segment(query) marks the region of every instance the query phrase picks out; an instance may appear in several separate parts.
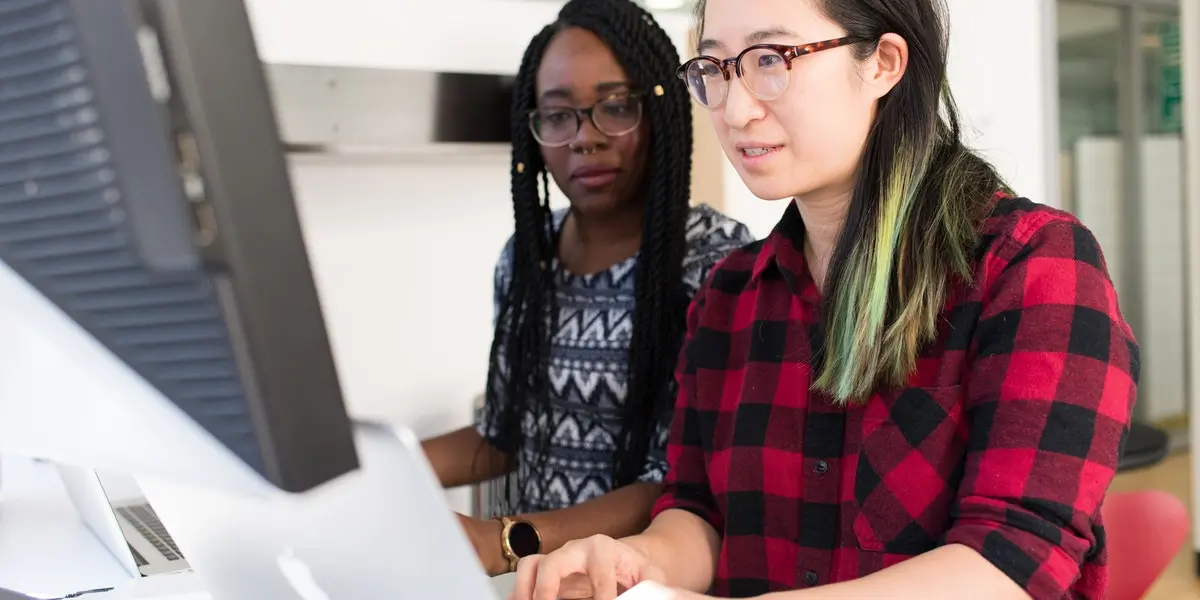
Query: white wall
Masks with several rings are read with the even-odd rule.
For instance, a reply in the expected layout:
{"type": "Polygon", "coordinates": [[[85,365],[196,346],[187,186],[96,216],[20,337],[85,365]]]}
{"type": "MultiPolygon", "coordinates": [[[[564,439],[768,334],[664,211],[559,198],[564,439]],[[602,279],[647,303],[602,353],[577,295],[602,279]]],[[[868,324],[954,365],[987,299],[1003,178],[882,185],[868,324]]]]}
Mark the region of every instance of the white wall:
{"type": "Polygon", "coordinates": [[[429,434],[469,419],[469,399],[482,389],[486,371],[487,345],[479,343],[491,331],[492,267],[510,228],[511,205],[507,197],[506,156],[477,156],[468,161],[447,160],[413,165],[386,158],[297,156],[291,159],[292,175],[314,269],[348,401],[356,415],[406,421],[420,433],[429,434]]]}
{"type": "MultiPolygon", "coordinates": [[[[405,0],[245,0],[251,13],[260,54],[266,62],[310,65],[421,69],[502,74],[515,72],[529,40],[545,25],[554,21],[561,2],[521,0],[446,0],[439,2],[405,0]]],[[[689,17],[684,13],[659,13],[655,17],[680,48],[685,48],[689,17]]]]}
{"type": "MultiPolygon", "coordinates": [[[[1051,0],[951,0],[949,78],[964,120],[964,136],[969,146],[980,151],[993,162],[1019,194],[1052,206],[1062,206],[1058,188],[1056,38],[1055,2],[1051,0]],[[1003,32],[1004,43],[996,43],[998,32],[1003,32]]],[[[727,211],[748,223],[754,233],[761,236],[769,233],[785,206],[782,202],[763,202],[748,191],[731,165],[727,166],[725,181],[727,211]]]]}
{"type": "Polygon", "coordinates": [[[951,0],[949,79],[964,117],[968,145],[983,152],[999,169],[1018,193],[1036,201],[1054,206],[1062,206],[1059,194],[1058,112],[1056,2],[1049,0],[951,0]]]}

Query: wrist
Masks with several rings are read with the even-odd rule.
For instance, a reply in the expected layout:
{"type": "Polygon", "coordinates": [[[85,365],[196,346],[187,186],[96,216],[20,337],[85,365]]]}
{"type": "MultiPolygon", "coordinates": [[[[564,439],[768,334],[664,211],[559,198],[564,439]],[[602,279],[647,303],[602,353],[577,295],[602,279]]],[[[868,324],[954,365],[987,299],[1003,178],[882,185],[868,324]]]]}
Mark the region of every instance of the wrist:
{"type": "Polygon", "coordinates": [[[542,553],[543,551],[541,534],[536,525],[528,520],[518,517],[502,517],[494,520],[501,526],[498,538],[500,542],[501,554],[504,564],[504,572],[511,572],[516,570],[516,563],[522,558],[542,553]]]}
{"type": "Polygon", "coordinates": [[[503,547],[503,525],[499,520],[489,519],[483,524],[483,547],[480,556],[489,575],[495,576],[509,572],[509,561],[505,555],[503,547]]]}
{"type": "Polygon", "coordinates": [[[620,539],[619,541],[633,549],[644,556],[649,564],[658,568],[662,568],[655,555],[660,553],[655,551],[656,541],[650,536],[644,533],[620,539]]]}

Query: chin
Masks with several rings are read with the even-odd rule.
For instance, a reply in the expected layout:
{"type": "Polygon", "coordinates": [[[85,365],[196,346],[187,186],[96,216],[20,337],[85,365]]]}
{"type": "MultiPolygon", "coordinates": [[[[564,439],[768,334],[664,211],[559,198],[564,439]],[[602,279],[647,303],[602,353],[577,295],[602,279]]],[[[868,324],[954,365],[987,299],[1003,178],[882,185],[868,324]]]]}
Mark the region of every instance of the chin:
{"type": "Polygon", "coordinates": [[[774,201],[793,198],[796,194],[794,185],[780,177],[748,176],[743,174],[742,179],[748,190],[761,200],[774,201]]]}
{"type": "Polygon", "coordinates": [[[568,197],[569,204],[574,211],[592,214],[603,214],[614,210],[619,207],[620,203],[614,193],[593,193],[585,191],[572,190],[572,193],[568,197]]]}
{"type": "Polygon", "coordinates": [[[772,201],[793,198],[796,194],[796,178],[791,176],[790,170],[779,164],[770,165],[770,168],[756,169],[749,169],[736,162],[732,164],[748,190],[757,197],[762,200],[772,201]]]}

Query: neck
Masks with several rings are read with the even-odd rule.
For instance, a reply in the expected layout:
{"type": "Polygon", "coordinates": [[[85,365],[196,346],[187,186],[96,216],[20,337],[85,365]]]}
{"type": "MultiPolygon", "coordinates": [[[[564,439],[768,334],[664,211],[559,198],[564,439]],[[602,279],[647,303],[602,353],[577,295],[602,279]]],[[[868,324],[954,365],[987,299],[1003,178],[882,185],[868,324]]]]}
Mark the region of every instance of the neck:
{"type": "Polygon", "coordinates": [[[641,205],[634,206],[601,214],[589,214],[584,211],[571,211],[563,226],[557,251],[559,260],[568,271],[582,275],[598,272],[628,258],[637,252],[641,242],[643,214],[641,205]]]}
{"type": "Polygon", "coordinates": [[[640,239],[642,233],[643,207],[635,203],[621,208],[599,214],[591,214],[584,211],[572,211],[564,225],[563,238],[584,247],[613,245],[640,239]]]}
{"type": "Polygon", "coordinates": [[[818,192],[806,195],[802,198],[797,196],[794,200],[805,226],[805,246],[804,251],[809,268],[818,287],[823,288],[828,266],[844,223],[852,192],[847,190],[833,193],[818,192]]]}

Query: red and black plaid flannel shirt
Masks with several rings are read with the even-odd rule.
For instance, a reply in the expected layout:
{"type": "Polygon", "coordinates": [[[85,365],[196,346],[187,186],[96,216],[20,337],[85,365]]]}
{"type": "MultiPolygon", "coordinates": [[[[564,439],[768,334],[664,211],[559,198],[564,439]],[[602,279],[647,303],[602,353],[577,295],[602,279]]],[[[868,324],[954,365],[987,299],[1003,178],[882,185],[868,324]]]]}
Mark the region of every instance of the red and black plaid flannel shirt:
{"type": "Polygon", "coordinates": [[[859,578],[948,543],[974,548],[1037,599],[1100,598],[1107,582],[1106,554],[1099,507],[1116,469],[1135,398],[1139,349],[1123,318],[1099,248],[1092,234],[1071,215],[1022,199],[1000,197],[984,225],[972,285],[958,285],[947,302],[940,337],[924,351],[907,388],[879,393],[864,404],[841,408],[811,389],[810,357],[821,344],[820,295],[804,264],[803,223],[793,204],[769,238],[734,253],[717,267],[688,310],[688,336],[678,375],[680,389],[668,450],[670,468],[664,493],[653,513],[682,508],[701,516],[723,536],[713,594],[738,598],[859,578]]]}

